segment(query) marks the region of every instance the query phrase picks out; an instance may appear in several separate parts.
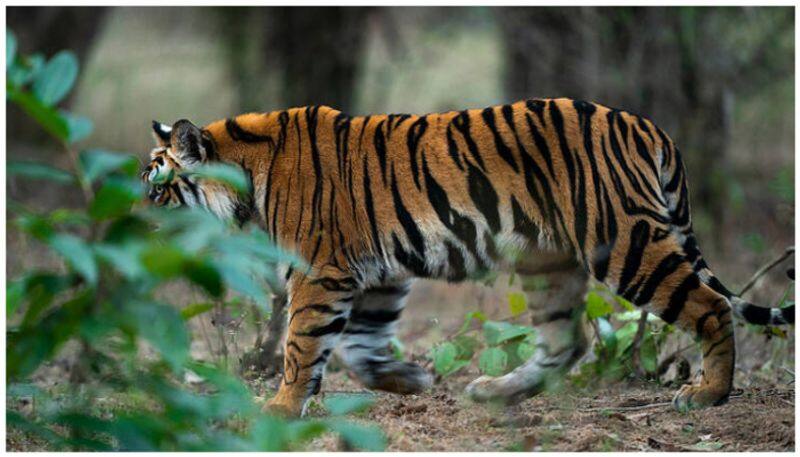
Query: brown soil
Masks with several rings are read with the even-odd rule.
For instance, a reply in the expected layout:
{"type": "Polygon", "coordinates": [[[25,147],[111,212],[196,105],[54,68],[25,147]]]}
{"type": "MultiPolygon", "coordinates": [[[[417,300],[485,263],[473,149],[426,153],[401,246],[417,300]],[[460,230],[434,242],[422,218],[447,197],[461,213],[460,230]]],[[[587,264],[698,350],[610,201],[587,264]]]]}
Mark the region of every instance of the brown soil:
{"type": "MultiPolygon", "coordinates": [[[[358,419],[377,423],[388,436],[388,451],[791,451],[795,449],[794,385],[747,388],[736,390],[728,404],[681,414],[668,405],[675,389],[640,383],[634,384],[619,383],[610,387],[588,391],[568,386],[557,392],[546,393],[512,407],[474,404],[461,393],[473,376],[465,374],[440,383],[423,395],[403,396],[380,393],[372,408],[358,419]]],[[[341,372],[331,374],[325,382],[322,396],[339,391],[359,391],[357,384],[341,372]]],[[[327,436],[313,443],[312,448],[320,450],[341,450],[335,437],[327,436]]],[[[310,416],[325,415],[316,402],[310,410],[310,416]]]]}

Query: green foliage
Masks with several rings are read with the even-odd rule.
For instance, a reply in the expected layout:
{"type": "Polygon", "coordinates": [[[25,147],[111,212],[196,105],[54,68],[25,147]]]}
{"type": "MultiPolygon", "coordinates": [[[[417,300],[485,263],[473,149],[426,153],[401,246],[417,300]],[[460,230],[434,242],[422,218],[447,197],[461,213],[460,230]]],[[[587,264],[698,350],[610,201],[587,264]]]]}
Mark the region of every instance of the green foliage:
{"type": "MultiPolygon", "coordinates": [[[[436,373],[442,376],[448,376],[469,365],[478,353],[478,366],[482,373],[492,376],[497,376],[507,373],[522,364],[534,353],[536,332],[532,327],[515,324],[509,322],[488,320],[482,312],[474,311],[467,314],[461,327],[456,334],[432,348],[430,355],[436,373]],[[474,326],[477,322],[481,326],[474,326]]],[[[511,292],[508,296],[510,310],[515,317],[527,311],[527,300],[524,294],[511,292]]]]}
{"type": "MultiPolygon", "coordinates": [[[[47,179],[86,197],[82,207],[43,211],[8,202],[13,226],[63,260],[63,266],[27,271],[7,283],[7,425],[45,440],[53,450],[197,451],[251,451],[299,449],[307,441],[326,432],[335,432],[351,447],[368,450],[382,450],[386,439],[378,428],[340,418],[318,421],[290,421],[262,414],[247,386],[220,366],[193,361],[190,352],[191,335],[185,321],[219,306],[233,306],[248,300],[222,300],[231,293],[252,300],[263,310],[268,312],[270,291],[275,282],[274,265],[279,262],[298,266],[298,259],[278,249],[263,232],[254,227],[236,228],[204,211],[185,209],[170,211],[132,206],[143,194],[136,176],[138,165],[134,156],[93,149],[74,154],[69,148],[73,170],[60,170],[44,164],[25,162],[9,163],[8,171],[21,179],[47,179]],[[70,376],[59,388],[43,389],[31,383],[37,369],[52,360],[66,347],[76,354],[70,376]],[[159,289],[173,282],[193,283],[203,299],[182,309],[157,299],[159,289]],[[17,407],[24,398],[37,406],[29,411],[17,407]],[[199,382],[181,382],[190,375],[199,382]]],[[[7,73],[9,98],[66,147],[91,131],[91,121],[56,109],[55,105],[66,97],[77,76],[78,65],[72,53],[62,52],[48,61],[17,55],[15,37],[7,30],[7,73]]],[[[332,414],[341,415],[369,408],[371,398],[330,398],[326,405],[332,414]]],[[[209,175],[241,190],[246,181],[240,170],[219,167],[209,175]]]]}
{"type": "Polygon", "coordinates": [[[234,189],[241,193],[246,193],[248,190],[249,182],[247,178],[242,174],[240,169],[230,164],[217,163],[205,164],[192,169],[192,174],[200,176],[204,178],[221,182],[230,186],[234,189]]]}
{"type": "Polygon", "coordinates": [[[786,202],[790,203],[794,203],[794,167],[782,167],[770,184],[769,187],[774,193],[786,202]]]}
{"type": "Polygon", "coordinates": [[[509,310],[512,316],[517,316],[523,313],[528,310],[527,301],[526,295],[522,293],[518,292],[513,292],[508,295],[509,310]]]}
{"type": "Polygon", "coordinates": [[[584,385],[598,377],[615,380],[637,375],[635,368],[638,363],[640,373],[649,378],[657,378],[659,349],[673,330],[672,326],[665,324],[655,316],[648,314],[639,345],[638,351],[634,351],[634,344],[642,312],[622,297],[611,295],[606,290],[598,289],[588,292],[586,304],[586,314],[596,332],[596,342],[593,348],[594,358],[580,366],[580,374],[572,379],[579,385],[584,385]]]}

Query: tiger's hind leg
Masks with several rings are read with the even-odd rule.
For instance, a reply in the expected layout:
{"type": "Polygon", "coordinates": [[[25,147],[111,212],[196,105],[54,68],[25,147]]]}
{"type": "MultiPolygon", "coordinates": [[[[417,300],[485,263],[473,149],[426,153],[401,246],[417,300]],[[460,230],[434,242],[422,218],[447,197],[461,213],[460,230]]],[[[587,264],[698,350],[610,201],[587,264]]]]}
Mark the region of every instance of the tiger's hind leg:
{"type": "Polygon", "coordinates": [[[631,229],[631,239],[649,241],[638,246],[632,244],[624,258],[624,265],[618,277],[605,278],[605,283],[619,294],[637,305],[692,334],[700,341],[703,353],[703,371],[698,381],[679,390],[672,402],[678,410],[718,405],[727,401],[732,385],[735,362],[735,345],[731,303],[727,298],[702,281],[699,273],[695,271],[691,257],[686,254],[677,236],[671,234],[656,240],[651,240],[649,223],[638,221],[631,229]]]}
{"type": "MultiPolygon", "coordinates": [[[[582,268],[571,262],[567,262],[567,269],[543,274],[550,285],[544,294],[533,290],[525,290],[532,313],[532,322],[537,331],[536,351],[525,363],[506,375],[499,377],[482,376],[469,384],[466,390],[472,399],[479,401],[501,401],[508,404],[516,403],[542,392],[551,383],[561,378],[585,352],[586,342],[582,326],[583,303],[587,285],[587,278],[582,268]]],[[[540,271],[517,267],[518,273],[522,277],[524,288],[529,278],[540,271]]]]}
{"type": "Polygon", "coordinates": [[[694,383],[685,385],[677,392],[673,400],[673,406],[679,411],[723,404],[728,400],[733,383],[733,376],[735,365],[735,344],[734,329],[730,304],[728,300],[701,282],[688,275],[672,294],[668,306],[657,312],[668,322],[673,321],[680,327],[694,334],[701,344],[703,363],[703,367],[699,377],[694,383]],[[682,304],[677,299],[684,298],[682,304]]]}
{"type": "Polygon", "coordinates": [[[432,376],[424,369],[417,364],[399,361],[395,359],[389,347],[390,341],[396,332],[396,324],[405,305],[405,299],[409,291],[409,283],[399,283],[367,289],[356,299],[340,345],[337,351],[344,363],[367,388],[402,394],[411,394],[421,392],[432,385],[432,376]]]}

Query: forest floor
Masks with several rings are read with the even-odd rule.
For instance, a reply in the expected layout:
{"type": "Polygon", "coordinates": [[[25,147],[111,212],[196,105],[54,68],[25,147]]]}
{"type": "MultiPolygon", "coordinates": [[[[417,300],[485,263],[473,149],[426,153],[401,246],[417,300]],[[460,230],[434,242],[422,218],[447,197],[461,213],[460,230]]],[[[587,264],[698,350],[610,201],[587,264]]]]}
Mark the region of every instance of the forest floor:
{"type": "MultiPolygon", "coordinates": [[[[675,411],[669,403],[677,387],[666,382],[605,381],[581,378],[579,382],[565,381],[557,388],[511,407],[472,403],[463,392],[467,384],[479,375],[476,362],[437,382],[432,389],[419,395],[405,396],[375,392],[375,402],[368,410],[354,415],[350,419],[379,426],[387,437],[387,451],[785,451],[795,450],[794,333],[790,328],[787,340],[770,338],[752,329],[742,328],[737,334],[737,368],[733,396],[726,405],[681,413],[675,411]]],[[[414,290],[398,333],[405,346],[404,357],[431,368],[427,353],[434,344],[460,326],[467,309],[478,309],[490,316],[503,316],[505,289],[487,291],[478,287],[423,286],[414,290]],[[469,304],[460,307],[436,305],[447,300],[469,304]]],[[[334,361],[330,365],[319,395],[313,397],[308,412],[309,417],[325,417],[329,414],[322,405],[327,395],[367,391],[334,361]]],[[[39,371],[34,382],[47,389],[64,377],[70,358],[68,350],[39,371]]],[[[47,451],[46,443],[17,430],[9,430],[5,440],[8,451],[47,451]]],[[[336,435],[329,433],[302,447],[309,451],[347,451],[336,435]]],[[[262,402],[275,393],[278,377],[248,380],[252,392],[262,402]]],[[[193,356],[200,360],[214,361],[213,352],[197,337],[193,344],[193,356]]],[[[682,347],[691,339],[675,334],[671,346],[682,347]]],[[[696,373],[700,354],[687,351],[696,373]]],[[[239,345],[244,348],[249,340],[242,337],[239,345]]]]}
{"type": "MultiPolygon", "coordinates": [[[[408,396],[380,393],[370,410],[360,415],[359,419],[378,424],[386,433],[388,440],[387,451],[793,451],[795,447],[795,395],[793,385],[774,385],[736,389],[726,405],[683,413],[676,412],[669,404],[675,389],[642,383],[618,383],[609,387],[586,390],[567,386],[557,392],[549,392],[508,408],[473,403],[462,393],[473,374],[450,377],[425,394],[408,396]]],[[[321,395],[360,389],[342,372],[330,374],[321,395]]],[[[312,442],[311,450],[342,450],[336,438],[329,435],[312,442]]],[[[309,416],[325,415],[318,399],[309,409],[309,416]]]]}

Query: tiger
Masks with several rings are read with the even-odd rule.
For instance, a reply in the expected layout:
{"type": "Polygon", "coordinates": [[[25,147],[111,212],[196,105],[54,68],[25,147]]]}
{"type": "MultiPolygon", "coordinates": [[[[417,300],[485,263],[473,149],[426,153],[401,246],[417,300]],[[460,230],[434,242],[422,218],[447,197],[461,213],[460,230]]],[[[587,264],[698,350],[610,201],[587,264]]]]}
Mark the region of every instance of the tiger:
{"type": "Polygon", "coordinates": [[[305,267],[288,267],[281,271],[289,305],[283,372],[277,392],[264,409],[289,416],[302,416],[312,395],[319,393],[326,363],[334,352],[367,388],[403,394],[421,393],[432,385],[432,375],[418,364],[396,360],[388,350],[413,280],[421,277],[455,282],[478,279],[493,271],[505,271],[525,277],[546,273],[556,275],[561,292],[559,299],[530,304],[537,332],[536,351],[525,363],[501,377],[481,376],[467,385],[466,394],[475,401],[519,402],[541,392],[550,380],[567,373],[587,349],[581,321],[585,294],[592,279],[642,309],[696,336],[702,348],[703,367],[695,380],[679,388],[671,404],[680,410],[724,404],[731,393],[735,363],[734,314],[747,322],[762,325],[794,324],[794,307],[770,308],[753,305],[730,291],[714,275],[701,254],[692,228],[686,170],[678,148],[668,135],[644,116],[590,102],[562,98],[526,100],[487,108],[417,115],[399,114],[351,116],[328,106],[307,106],[263,113],[251,113],[213,122],[201,128],[184,119],[170,125],[152,122],[156,148],[142,174],[152,204],[173,208],[183,206],[202,207],[229,221],[258,224],[278,246],[304,259],[305,267]],[[234,164],[248,177],[250,190],[244,194],[192,175],[191,169],[212,161],[234,164]]]}

